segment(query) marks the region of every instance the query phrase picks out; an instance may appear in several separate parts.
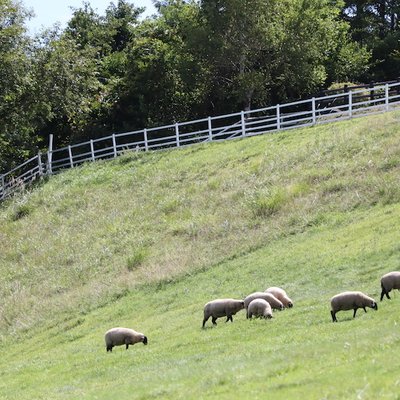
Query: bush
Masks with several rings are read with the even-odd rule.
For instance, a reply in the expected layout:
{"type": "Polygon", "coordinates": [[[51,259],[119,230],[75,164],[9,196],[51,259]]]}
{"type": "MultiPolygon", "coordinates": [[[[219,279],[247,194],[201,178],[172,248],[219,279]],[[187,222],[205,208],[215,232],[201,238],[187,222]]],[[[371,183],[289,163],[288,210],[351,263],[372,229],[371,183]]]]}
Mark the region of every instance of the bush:
{"type": "Polygon", "coordinates": [[[273,188],[272,190],[266,193],[263,192],[255,194],[251,202],[252,210],[255,216],[260,217],[266,217],[274,214],[279,211],[286,202],[287,202],[288,196],[287,192],[281,188],[273,188]]]}
{"type": "Polygon", "coordinates": [[[136,269],[143,264],[147,256],[147,249],[143,248],[138,248],[127,260],[127,268],[130,272],[136,269]]]}

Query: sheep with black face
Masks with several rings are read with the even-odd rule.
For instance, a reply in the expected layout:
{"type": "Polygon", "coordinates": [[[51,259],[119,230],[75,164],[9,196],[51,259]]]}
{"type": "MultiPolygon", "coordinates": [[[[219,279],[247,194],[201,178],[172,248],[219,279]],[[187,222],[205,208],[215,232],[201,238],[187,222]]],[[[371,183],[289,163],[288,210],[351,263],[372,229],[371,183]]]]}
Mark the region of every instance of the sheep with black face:
{"type": "Polygon", "coordinates": [[[357,310],[361,307],[366,313],[366,306],[375,310],[378,309],[376,301],[372,298],[359,291],[348,291],[335,295],[331,300],[331,314],[333,322],[337,322],[336,313],[339,311],[354,310],[353,318],[355,318],[357,310]]]}
{"type": "Polygon", "coordinates": [[[265,290],[266,293],[270,293],[274,295],[277,299],[281,301],[285,308],[292,308],[293,306],[293,302],[288,296],[285,290],[279,287],[270,287],[265,290]]]}
{"type": "Polygon", "coordinates": [[[217,318],[223,317],[227,316],[226,322],[230,321],[233,322],[232,316],[244,308],[244,300],[226,299],[217,299],[207,303],[204,307],[204,312],[203,327],[204,329],[205,324],[211,316],[213,325],[216,325],[217,318]]]}
{"type": "Polygon", "coordinates": [[[249,303],[247,310],[247,318],[251,319],[254,314],[255,317],[266,318],[264,319],[269,319],[273,318],[272,309],[270,304],[265,300],[261,298],[256,298],[249,303]]]}
{"type": "Polygon", "coordinates": [[[113,328],[107,331],[105,335],[106,350],[112,352],[112,348],[115,346],[126,345],[126,351],[129,347],[129,345],[133,345],[136,343],[142,342],[145,345],[147,345],[148,341],[147,337],[143,333],[137,332],[135,330],[127,328],[117,327],[118,328],[113,328]]]}

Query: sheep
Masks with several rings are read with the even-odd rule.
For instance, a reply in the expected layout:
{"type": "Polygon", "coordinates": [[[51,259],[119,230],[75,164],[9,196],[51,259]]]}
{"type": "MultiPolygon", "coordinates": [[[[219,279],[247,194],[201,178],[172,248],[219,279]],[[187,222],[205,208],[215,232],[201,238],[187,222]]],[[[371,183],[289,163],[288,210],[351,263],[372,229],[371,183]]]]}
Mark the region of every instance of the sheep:
{"type": "Polygon", "coordinates": [[[380,300],[381,301],[382,301],[385,294],[388,299],[391,299],[389,295],[389,293],[392,289],[396,289],[400,290],[400,272],[398,271],[394,271],[386,274],[382,276],[381,281],[381,286],[382,290],[380,300]]]}
{"type": "Polygon", "coordinates": [[[244,300],[226,299],[217,299],[207,303],[204,307],[204,312],[203,327],[204,329],[205,324],[210,317],[212,317],[212,321],[213,325],[217,325],[216,323],[216,319],[222,317],[227,316],[226,322],[230,321],[233,322],[232,315],[235,315],[236,313],[244,308],[244,300]]]}
{"type": "Polygon", "coordinates": [[[266,300],[270,305],[272,309],[283,310],[284,308],[283,303],[279,300],[272,294],[271,293],[259,292],[254,292],[246,297],[244,300],[244,305],[246,310],[251,302],[255,299],[260,298],[266,300]]]}
{"type": "Polygon", "coordinates": [[[136,343],[141,342],[145,345],[147,345],[148,341],[147,337],[142,333],[136,332],[135,330],[127,328],[117,327],[118,328],[113,328],[109,330],[105,333],[106,350],[112,352],[112,348],[115,346],[126,345],[126,351],[130,345],[134,345],[136,343]]]}
{"type": "Polygon", "coordinates": [[[259,317],[269,319],[273,318],[271,305],[265,300],[261,298],[257,298],[253,300],[252,300],[248,306],[247,313],[247,318],[251,319],[253,315],[257,317],[259,317]]]}
{"type": "Polygon", "coordinates": [[[376,310],[378,309],[377,304],[374,299],[370,297],[359,291],[348,291],[335,295],[331,300],[331,314],[333,322],[337,322],[336,315],[337,311],[342,311],[354,309],[353,318],[355,318],[356,314],[358,308],[363,308],[366,313],[366,307],[372,308],[376,310]]]}
{"type": "Polygon", "coordinates": [[[293,307],[293,303],[291,299],[287,296],[286,292],[282,288],[276,287],[271,287],[267,289],[264,292],[273,294],[274,296],[282,302],[285,308],[289,308],[293,307]]]}

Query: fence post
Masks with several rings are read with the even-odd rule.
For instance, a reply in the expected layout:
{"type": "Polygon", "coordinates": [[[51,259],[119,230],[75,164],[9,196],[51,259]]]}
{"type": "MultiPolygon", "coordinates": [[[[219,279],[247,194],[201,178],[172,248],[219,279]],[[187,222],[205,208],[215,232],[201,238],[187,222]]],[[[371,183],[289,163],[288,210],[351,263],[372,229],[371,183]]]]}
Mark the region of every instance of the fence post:
{"type": "Polygon", "coordinates": [[[389,86],[387,83],[385,86],[385,108],[387,112],[389,109],[389,86]]]}
{"type": "Polygon", "coordinates": [[[39,177],[42,177],[43,175],[43,169],[41,156],[41,152],[39,150],[38,155],[38,163],[39,173],[39,177]]]}
{"type": "Polygon", "coordinates": [[[74,167],[73,160],[71,145],[69,145],[68,148],[70,163],[72,169],[74,167]]]}
{"type": "Polygon", "coordinates": [[[316,106],[315,97],[313,97],[312,100],[312,124],[315,125],[316,123],[316,106]]]}
{"type": "Polygon", "coordinates": [[[175,123],[175,127],[176,141],[176,146],[179,147],[180,147],[179,132],[179,124],[177,123],[175,123]]]}
{"type": "Polygon", "coordinates": [[[351,89],[348,93],[349,110],[349,117],[352,118],[352,93],[351,89]]]}
{"type": "Polygon", "coordinates": [[[241,112],[241,125],[242,135],[243,137],[246,136],[246,131],[245,114],[243,110],[241,112]]]}
{"type": "Polygon", "coordinates": [[[95,161],[94,145],[93,139],[91,139],[90,142],[91,157],[92,161],[95,161]]]}
{"type": "Polygon", "coordinates": [[[117,153],[116,138],[114,133],[112,136],[113,148],[114,154],[114,158],[118,157],[117,156],[117,153]]]}
{"type": "Polygon", "coordinates": [[[146,151],[150,150],[149,149],[148,144],[148,135],[146,127],[143,131],[144,137],[145,152],[146,151]]]}
{"type": "Polygon", "coordinates": [[[280,106],[278,103],[276,106],[276,110],[277,126],[277,130],[280,130],[281,129],[280,114],[280,106]]]}
{"type": "Polygon", "coordinates": [[[212,119],[209,115],[208,120],[208,131],[209,141],[212,141],[213,140],[212,131],[212,119]]]}
{"type": "Polygon", "coordinates": [[[53,134],[50,134],[49,137],[49,148],[47,154],[47,172],[46,170],[47,175],[51,175],[52,173],[52,160],[53,142],[53,134]]]}
{"type": "Polygon", "coordinates": [[[241,122],[242,136],[245,137],[246,135],[246,130],[245,115],[244,111],[241,111],[241,122]]]}
{"type": "Polygon", "coordinates": [[[375,85],[374,81],[371,81],[369,85],[370,93],[370,101],[373,101],[375,98],[375,90],[373,89],[375,85]]]}

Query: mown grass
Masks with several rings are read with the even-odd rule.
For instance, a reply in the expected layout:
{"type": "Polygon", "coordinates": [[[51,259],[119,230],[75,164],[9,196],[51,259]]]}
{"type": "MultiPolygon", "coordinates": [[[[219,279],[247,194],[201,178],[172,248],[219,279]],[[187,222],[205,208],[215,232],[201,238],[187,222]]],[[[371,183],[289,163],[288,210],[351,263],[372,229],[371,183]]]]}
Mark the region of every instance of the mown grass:
{"type": "Polygon", "coordinates": [[[1,338],[0,398],[10,399],[99,399],[200,398],[357,399],[398,399],[400,391],[398,348],[400,339],[399,322],[400,294],[394,292],[392,301],[379,302],[379,311],[359,312],[353,321],[351,312],[337,314],[339,323],[332,324],[329,312],[329,297],[343,290],[359,289],[379,299],[379,278],[385,272],[399,268],[400,254],[399,113],[256,138],[158,153],[128,155],[111,162],[90,164],[51,178],[46,184],[0,208],[1,338]],[[293,309],[275,313],[273,321],[247,321],[243,311],[235,316],[233,324],[218,320],[218,326],[201,329],[203,303],[218,297],[242,298],[249,293],[273,285],[284,286],[296,305],[293,309]],[[121,346],[106,354],[103,333],[112,326],[129,326],[147,334],[149,346],[138,344],[126,351],[121,346]]]}

